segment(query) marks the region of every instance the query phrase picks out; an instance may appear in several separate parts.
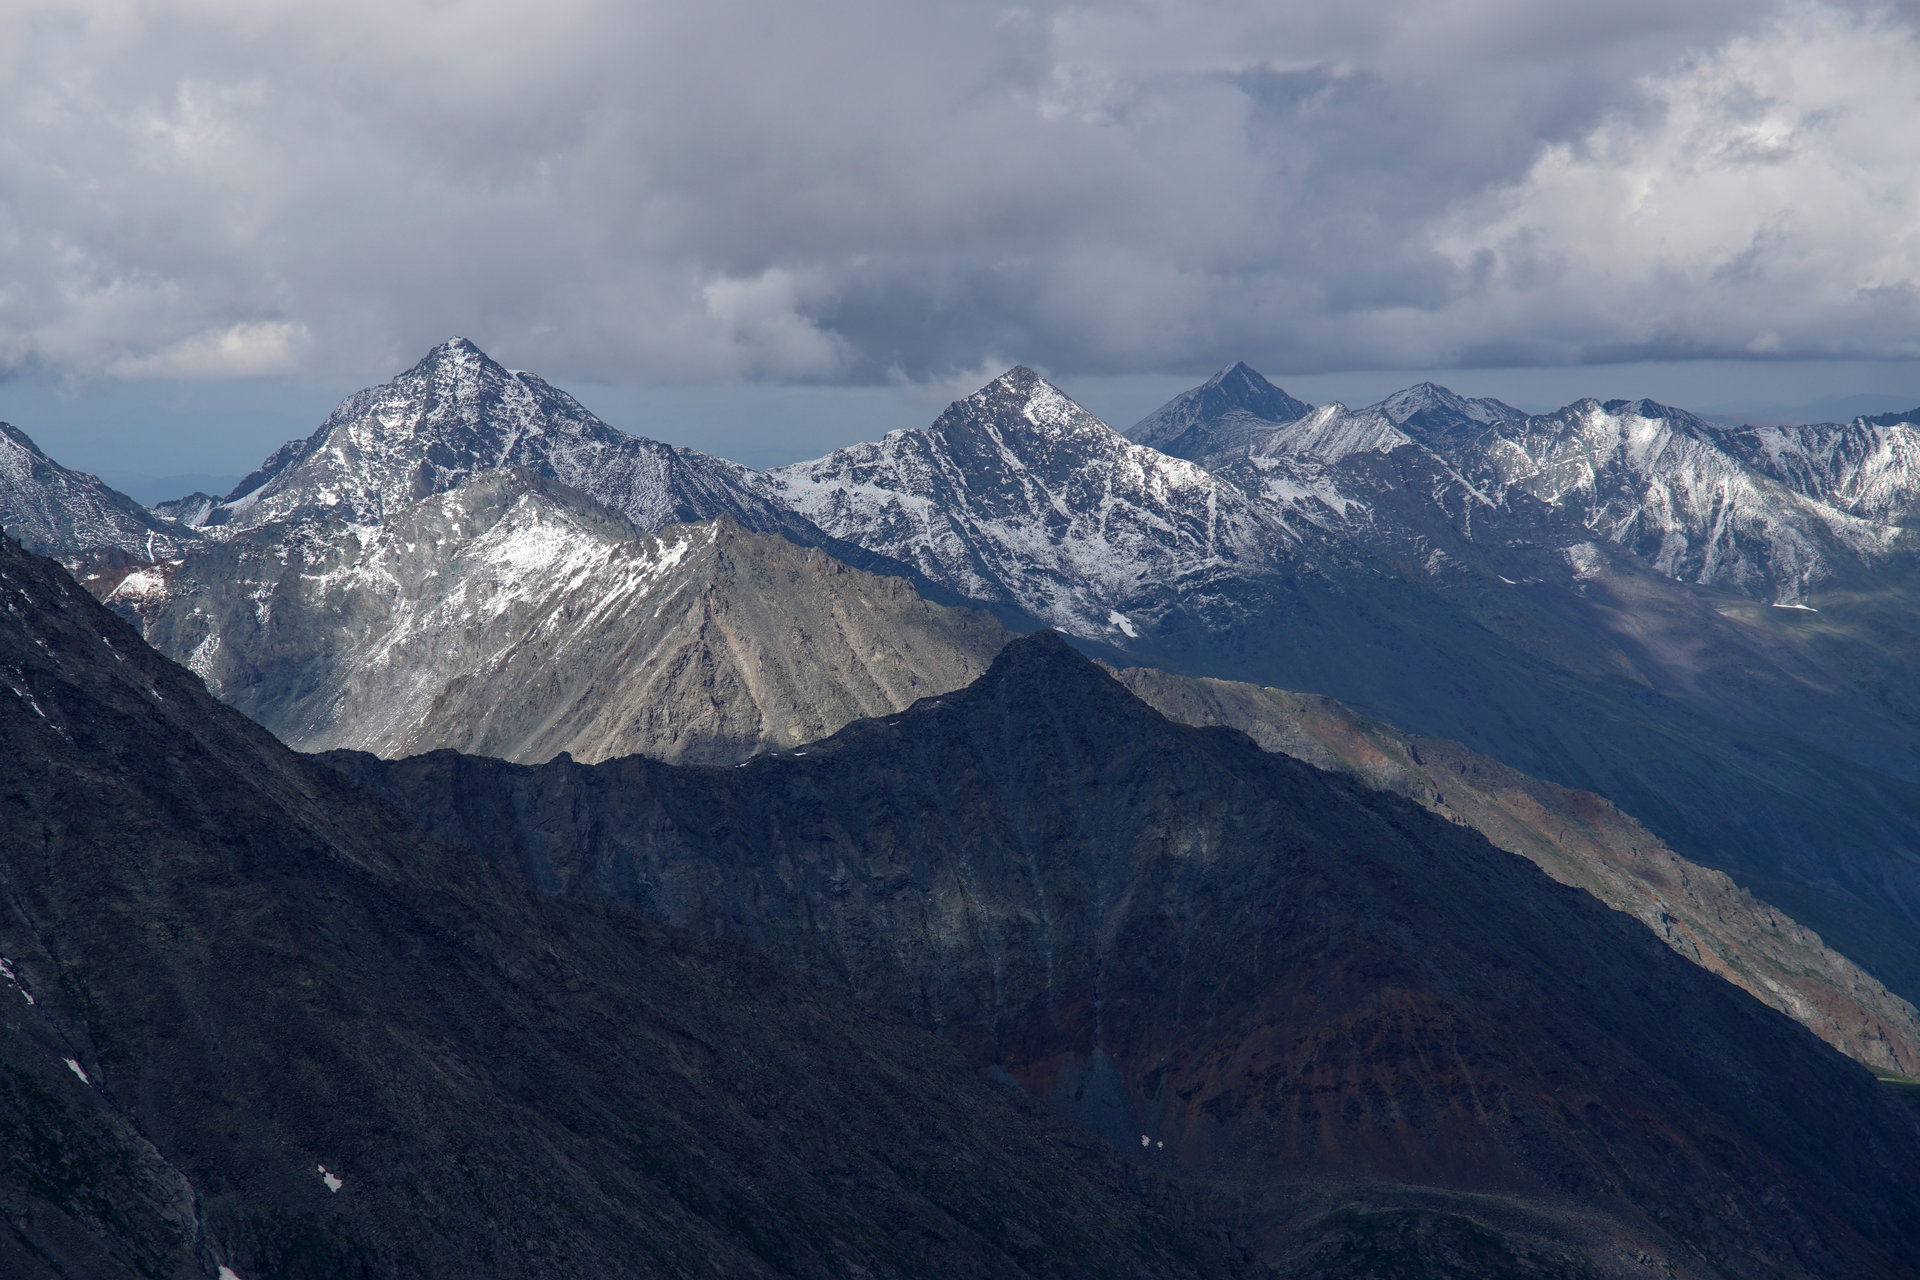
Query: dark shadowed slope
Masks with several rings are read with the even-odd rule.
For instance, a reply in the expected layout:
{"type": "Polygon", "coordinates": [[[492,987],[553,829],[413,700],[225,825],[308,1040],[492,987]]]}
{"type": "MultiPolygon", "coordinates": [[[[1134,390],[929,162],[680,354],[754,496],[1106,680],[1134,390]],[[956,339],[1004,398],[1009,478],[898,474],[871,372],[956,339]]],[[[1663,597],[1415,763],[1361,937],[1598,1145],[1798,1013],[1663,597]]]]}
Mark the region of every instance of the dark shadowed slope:
{"type": "Polygon", "coordinates": [[[1589,1243],[1596,1259],[1648,1253],[1695,1275],[1913,1276],[1920,1251],[1920,1131],[1869,1075],[1788,1020],[1676,956],[1638,923],[1413,805],[1260,749],[1238,732],[1171,725],[1052,634],[1015,641],[976,685],[803,749],[731,769],[676,768],[640,759],[526,768],[444,752],[397,762],[336,754],[334,762],[403,802],[425,825],[566,894],[630,900],[677,923],[752,940],[944,1034],[981,1067],[1004,1072],[1145,1159],[1231,1189],[1278,1257],[1292,1248],[1301,1186],[1393,1185],[1493,1197],[1555,1222],[1576,1211],[1614,1244],[1589,1243]]]}
{"type": "Polygon", "coordinates": [[[0,1273],[10,1277],[324,1277],[928,1275],[1057,1277],[1215,1274],[1179,1229],[1140,1208],[1110,1151],[1022,1108],[1015,1093],[973,1078],[950,1049],[730,944],[698,942],[614,905],[546,900],[468,854],[439,845],[206,695],[195,678],[156,655],[53,565],[0,542],[0,1195],[0,1273]]]}
{"type": "MultiPolygon", "coordinates": [[[[931,426],[767,473],[762,485],[837,536],[917,566],[923,575],[974,599],[1015,604],[1068,634],[1124,652],[1121,662],[1326,694],[1408,730],[1457,741],[1534,776],[1606,796],[1689,859],[1724,870],[1759,897],[1783,906],[1908,999],[1920,1000],[1920,644],[1912,537],[1812,499],[1735,458],[1698,419],[1646,402],[1582,403],[1540,418],[1424,385],[1357,412],[1332,405],[1267,428],[1239,459],[1207,470],[1120,437],[1030,370],[1016,369],[951,407],[931,426]]],[[[1240,431],[1251,419],[1200,387],[1186,429],[1240,431]]],[[[1895,466],[1877,484],[1893,502],[1909,478],[1895,466]]]]}
{"type": "Polygon", "coordinates": [[[1177,676],[1148,667],[1114,672],[1130,691],[1171,719],[1191,725],[1223,725],[1247,732],[1261,747],[1351,775],[1482,833],[1496,846],[1526,857],[1562,883],[1575,885],[1638,919],[1680,953],[1806,1026],[1825,1041],[1874,1070],[1902,1076],[1920,1076],[1920,1013],[1802,925],[1736,886],[1725,874],[1678,857],[1641,824],[1600,797],[1530,777],[1453,742],[1413,735],[1362,716],[1333,699],[1228,681],[1177,676]]]}

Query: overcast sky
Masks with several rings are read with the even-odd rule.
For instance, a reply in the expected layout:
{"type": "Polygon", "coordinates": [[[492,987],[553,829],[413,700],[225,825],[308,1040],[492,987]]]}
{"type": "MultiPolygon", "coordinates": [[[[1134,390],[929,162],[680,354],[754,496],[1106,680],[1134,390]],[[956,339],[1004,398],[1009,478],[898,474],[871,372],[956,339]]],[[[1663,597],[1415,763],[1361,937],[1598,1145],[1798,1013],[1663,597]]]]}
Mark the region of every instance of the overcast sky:
{"type": "Polygon", "coordinates": [[[1581,5],[1494,0],[1277,0],[1060,4],[379,0],[277,5],[259,0],[0,1],[0,405],[58,458],[97,469],[244,471],[278,440],[310,430],[341,392],[387,377],[453,333],[570,388],[622,427],[774,462],[905,424],[1016,360],[1034,364],[1122,424],[1227,361],[1244,358],[1307,398],[1363,401],[1403,371],[1545,407],[1580,394],[1661,394],[1705,408],[1808,404],[1851,393],[1920,398],[1920,11],[1913,5],[1637,0],[1581,5]]]}

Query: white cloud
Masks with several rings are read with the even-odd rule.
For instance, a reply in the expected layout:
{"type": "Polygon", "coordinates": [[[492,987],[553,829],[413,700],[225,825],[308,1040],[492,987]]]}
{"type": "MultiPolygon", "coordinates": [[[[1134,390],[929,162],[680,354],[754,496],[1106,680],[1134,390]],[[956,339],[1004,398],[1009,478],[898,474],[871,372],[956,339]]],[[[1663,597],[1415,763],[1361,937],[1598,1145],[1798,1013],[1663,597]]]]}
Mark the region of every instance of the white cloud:
{"type": "Polygon", "coordinates": [[[1482,277],[1460,313],[1479,332],[1533,333],[1538,359],[1572,361],[1665,344],[1707,354],[1920,356],[1920,44],[1911,28],[1882,13],[1855,15],[1803,3],[1763,30],[1693,60],[1676,74],[1644,78],[1638,100],[1577,140],[1548,147],[1522,180],[1459,209],[1440,242],[1465,275],[1482,277]]]}
{"type": "Polygon", "coordinates": [[[700,292],[708,315],[718,324],[738,363],[733,371],[804,380],[822,378],[838,372],[848,358],[843,338],[822,332],[814,320],[802,313],[805,292],[820,290],[820,273],[809,273],[807,278],[777,266],[748,279],[724,277],[708,282],[700,292]]]}
{"type": "Polygon", "coordinates": [[[115,377],[187,380],[222,380],[261,377],[294,372],[299,366],[299,358],[312,339],[305,325],[280,321],[243,322],[226,328],[197,334],[151,353],[120,359],[108,371],[115,377]]]}
{"type": "Polygon", "coordinates": [[[218,379],[274,369],[390,370],[452,331],[559,378],[940,380],[995,353],[1071,374],[1214,366],[1239,356],[1278,370],[1752,352],[1876,355],[1906,350],[1913,327],[1920,132],[1912,21],[1887,10],[1713,1],[1545,7],[1529,0],[1271,0],[911,5],[852,0],[817,7],[738,0],[695,6],[588,0],[347,0],[324,6],[209,0],[32,1],[0,10],[0,369],[218,379]]]}

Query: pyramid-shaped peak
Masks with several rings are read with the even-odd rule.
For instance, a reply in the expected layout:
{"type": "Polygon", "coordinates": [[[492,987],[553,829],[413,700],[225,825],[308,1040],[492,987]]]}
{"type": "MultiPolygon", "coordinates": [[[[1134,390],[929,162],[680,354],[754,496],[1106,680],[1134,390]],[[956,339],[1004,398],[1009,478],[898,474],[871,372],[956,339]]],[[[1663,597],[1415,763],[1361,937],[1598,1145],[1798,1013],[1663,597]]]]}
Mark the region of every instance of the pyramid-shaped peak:
{"type": "Polygon", "coordinates": [[[1273,387],[1274,385],[1244,361],[1235,361],[1225,367],[1204,385],[1210,388],[1237,385],[1249,385],[1261,387],[1273,387]]]}
{"type": "Polygon", "coordinates": [[[1682,416],[1676,409],[1647,398],[1608,400],[1603,406],[1606,411],[1617,415],[1626,414],[1649,420],[1669,420],[1682,416]]]}
{"type": "Polygon", "coordinates": [[[1429,381],[1423,381],[1392,394],[1381,402],[1383,406],[1419,408],[1439,406],[1451,407],[1466,403],[1466,399],[1445,386],[1429,381]]]}
{"type": "Polygon", "coordinates": [[[968,694],[979,700],[1011,700],[1014,706],[1059,709],[1062,702],[1085,703],[1089,700],[1105,708],[1109,717],[1141,716],[1150,720],[1159,718],[1123,685],[1059,633],[1049,628],[1008,641],[968,694]]]}
{"type": "Polygon", "coordinates": [[[1027,391],[1046,384],[1046,380],[1034,368],[1021,364],[1012,367],[994,381],[1018,390],[1027,391]]]}
{"type": "Polygon", "coordinates": [[[430,374],[442,371],[459,373],[490,372],[505,376],[508,371],[470,339],[460,336],[455,336],[434,346],[409,370],[408,374],[430,374]]]}
{"type": "Polygon", "coordinates": [[[1213,415],[1238,410],[1264,420],[1281,423],[1297,420],[1312,410],[1311,405],[1290,395],[1243,361],[1235,361],[1198,390],[1201,413],[1213,415]]]}

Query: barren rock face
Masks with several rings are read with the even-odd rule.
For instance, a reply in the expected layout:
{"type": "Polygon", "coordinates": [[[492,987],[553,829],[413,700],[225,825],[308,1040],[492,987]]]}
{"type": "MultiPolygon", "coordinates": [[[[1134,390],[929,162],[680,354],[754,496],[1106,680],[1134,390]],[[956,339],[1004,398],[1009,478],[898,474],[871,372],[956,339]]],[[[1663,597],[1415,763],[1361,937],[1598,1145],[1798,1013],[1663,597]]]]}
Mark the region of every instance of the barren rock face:
{"type": "Polygon", "coordinates": [[[587,761],[634,753],[701,763],[729,763],[824,736],[856,718],[899,710],[919,697],[963,686],[982,672],[1010,634],[985,614],[929,604],[899,579],[874,576],[776,536],[752,533],[726,518],[644,534],[587,497],[526,471],[483,473],[371,525],[338,521],[251,529],[181,566],[124,580],[109,600],[136,614],[149,641],[203,675],[212,690],[303,751],[349,747],[398,756],[447,747],[524,762],[545,761],[564,751],[587,761]]]}

